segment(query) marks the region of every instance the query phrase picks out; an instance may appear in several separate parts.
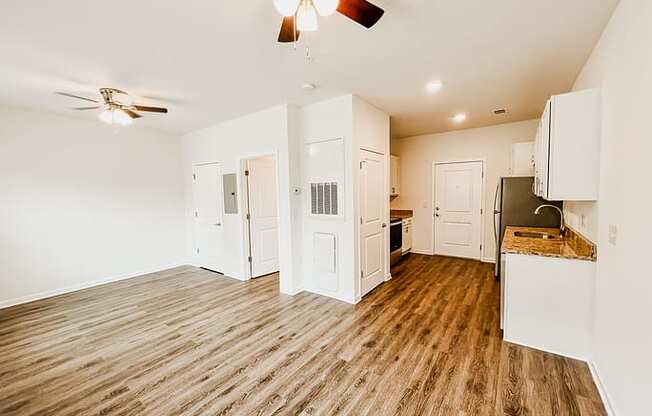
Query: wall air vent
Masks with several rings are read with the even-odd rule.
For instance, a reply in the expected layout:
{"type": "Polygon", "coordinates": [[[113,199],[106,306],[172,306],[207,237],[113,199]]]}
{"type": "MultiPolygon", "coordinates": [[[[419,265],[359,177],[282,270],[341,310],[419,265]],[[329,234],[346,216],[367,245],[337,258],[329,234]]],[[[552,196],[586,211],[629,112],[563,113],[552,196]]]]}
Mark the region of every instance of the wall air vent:
{"type": "Polygon", "coordinates": [[[493,111],[493,114],[496,115],[503,115],[507,113],[507,110],[505,108],[501,108],[493,111]]]}
{"type": "Polygon", "coordinates": [[[338,216],[338,182],[319,182],[319,183],[310,183],[311,195],[311,215],[319,215],[338,216]]]}

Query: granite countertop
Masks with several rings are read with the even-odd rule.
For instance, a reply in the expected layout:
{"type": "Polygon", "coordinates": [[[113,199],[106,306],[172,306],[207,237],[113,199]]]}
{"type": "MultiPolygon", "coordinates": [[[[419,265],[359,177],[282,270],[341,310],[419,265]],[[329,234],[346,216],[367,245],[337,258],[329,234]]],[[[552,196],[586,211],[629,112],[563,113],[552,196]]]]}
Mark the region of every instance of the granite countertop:
{"type": "Polygon", "coordinates": [[[390,217],[395,218],[405,219],[414,217],[413,216],[413,211],[411,210],[390,210],[390,217]]]}
{"type": "Polygon", "coordinates": [[[552,257],[590,261],[596,261],[596,249],[595,245],[578,234],[571,229],[567,228],[565,237],[559,238],[546,239],[516,236],[515,232],[542,232],[552,235],[559,236],[559,229],[552,228],[519,227],[507,226],[501,249],[501,253],[508,254],[535,255],[539,256],[552,257]]]}

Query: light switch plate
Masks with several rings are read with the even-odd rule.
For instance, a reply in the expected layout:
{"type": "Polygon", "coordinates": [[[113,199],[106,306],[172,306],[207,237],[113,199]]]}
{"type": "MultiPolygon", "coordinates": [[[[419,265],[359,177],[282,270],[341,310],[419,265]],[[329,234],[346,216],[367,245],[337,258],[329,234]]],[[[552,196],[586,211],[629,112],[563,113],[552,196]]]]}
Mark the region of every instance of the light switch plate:
{"type": "Polygon", "coordinates": [[[617,231],[618,233],[617,226],[615,225],[609,225],[609,243],[615,246],[617,243],[617,231]]]}

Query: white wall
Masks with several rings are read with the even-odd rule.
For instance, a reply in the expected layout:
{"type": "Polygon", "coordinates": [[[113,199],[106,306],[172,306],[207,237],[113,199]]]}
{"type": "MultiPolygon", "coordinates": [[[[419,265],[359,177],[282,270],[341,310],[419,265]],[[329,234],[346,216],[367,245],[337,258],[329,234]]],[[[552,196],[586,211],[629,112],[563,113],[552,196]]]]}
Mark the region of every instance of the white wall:
{"type": "MultiPolygon", "coordinates": [[[[358,150],[361,146],[387,154],[389,145],[389,117],[355,96],[346,95],[299,108],[292,106],[280,106],[188,134],[182,139],[186,200],[186,215],[187,227],[186,252],[196,265],[191,171],[194,163],[221,162],[223,173],[238,173],[238,180],[242,182],[242,174],[239,170],[240,159],[256,155],[276,154],[279,172],[281,291],[290,294],[305,290],[353,303],[359,300],[359,272],[357,226],[357,178],[358,150]],[[342,178],[343,214],[341,218],[319,218],[310,216],[308,210],[309,188],[306,173],[310,164],[320,163],[330,176],[342,178]],[[314,271],[314,258],[321,254],[313,252],[314,233],[335,234],[337,247],[337,271],[327,276],[314,271]],[[338,168],[332,160],[316,161],[309,157],[308,144],[340,138],[343,160],[338,168]],[[291,193],[294,186],[303,189],[298,196],[291,193]]],[[[243,280],[247,278],[244,241],[243,216],[241,211],[238,215],[224,215],[220,231],[222,240],[229,242],[225,247],[222,273],[243,280]]]]}
{"type": "Polygon", "coordinates": [[[117,130],[102,123],[17,109],[0,107],[0,307],[77,289],[98,283],[179,265],[183,262],[183,190],[181,180],[180,147],[178,138],[155,131],[134,126],[117,130]]]}
{"type": "Polygon", "coordinates": [[[336,298],[351,303],[355,302],[355,292],[357,261],[355,239],[353,165],[357,159],[353,153],[353,121],[352,96],[348,95],[299,108],[299,133],[302,149],[302,171],[304,195],[302,212],[303,222],[303,270],[305,290],[336,298]],[[306,174],[308,170],[307,164],[319,162],[310,159],[307,149],[308,144],[341,138],[344,155],[344,163],[342,167],[335,167],[335,161],[324,161],[326,165],[332,164],[334,169],[343,169],[344,172],[332,171],[333,177],[343,177],[343,192],[340,191],[340,198],[344,197],[344,210],[342,219],[310,217],[308,212],[307,195],[309,191],[306,174]],[[334,234],[336,241],[336,258],[337,270],[335,274],[317,274],[314,269],[314,258],[320,254],[313,252],[313,242],[315,233],[334,234]]]}
{"type": "MultiPolygon", "coordinates": [[[[297,245],[297,238],[300,238],[299,224],[292,220],[296,217],[296,204],[300,203],[299,197],[291,194],[291,188],[300,182],[299,168],[290,164],[299,162],[296,152],[296,133],[290,125],[296,119],[296,109],[283,105],[229,121],[188,134],[182,138],[183,160],[183,170],[186,200],[185,208],[186,226],[186,252],[193,264],[198,264],[195,251],[192,187],[192,168],[195,163],[220,162],[222,169],[222,174],[237,173],[239,185],[243,180],[243,173],[240,168],[241,159],[273,153],[277,157],[279,205],[279,251],[281,291],[292,294],[302,289],[301,274],[294,271],[296,263],[293,252],[297,245]]],[[[220,233],[219,237],[224,243],[224,249],[221,253],[223,268],[219,271],[231,277],[243,280],[248,278],[246,259],[243,204],[243,196],[241,191],[238,215],[224,215],[221,228],[214,231],[220,233]]]]}
{"type": "Polygon", "coordinates": [[[652,47],[652,3],[648,0],[622,0],[588,62],[579,76],[574,89],[601,87],[603,96],[603,131],[601,149],[601,168],[599,201],[595,203],[567,203],[567,210],[578,218],[583,213],[587,219],[584,233],[598,243],[598,257],[594,307],[593,348],[593,364],[615,414],[622,416],[649,414],[650,393],[652,389],[652,326],[650,322],[652,307],[650,300],[652,289],[650,250],[652,246],[651,200],[652,130],[652,47]],[[615,225],[618,231],[616,245],[609,242],[609,225],[615,225]]]}
{"type": "Polygon", "coordinates": [[[532,120],[515,123],[503,124],[497,126],[392,140],[392,154],[401,157],[401,195],[391,202],[392,209],[408,209],[414,211],[413,242],[413,251],[431,255],[434,250],[433,188],[432,167],[434,162],[486,158],[485,174],[486,180],[484,211],[484,229],[483,260],[488,261],[495,261],[495,245],[493,229],[493,214],[494,194],[499,177],[509,175],[512,143],[534,141],[538,120],[532,120]]]}

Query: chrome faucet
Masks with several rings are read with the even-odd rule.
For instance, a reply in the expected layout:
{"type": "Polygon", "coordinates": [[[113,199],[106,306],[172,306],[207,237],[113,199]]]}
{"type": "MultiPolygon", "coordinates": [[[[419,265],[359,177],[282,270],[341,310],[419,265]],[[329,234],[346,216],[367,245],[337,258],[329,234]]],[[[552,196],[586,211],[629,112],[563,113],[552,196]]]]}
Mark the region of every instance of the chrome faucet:
{"type": "Polygon", "coordinates": [[[560,235],[564,237],[565,231],[565,225],[564,214],[562,210],[558,207],[553,205],[543,204],[536,208],[534,212],[535,215],[539,215],[541,209],[546,208],[552,208],[558,211],[560,215],[561,219],[560,230],[560,235]]]}

